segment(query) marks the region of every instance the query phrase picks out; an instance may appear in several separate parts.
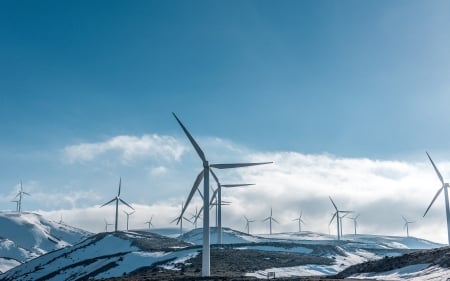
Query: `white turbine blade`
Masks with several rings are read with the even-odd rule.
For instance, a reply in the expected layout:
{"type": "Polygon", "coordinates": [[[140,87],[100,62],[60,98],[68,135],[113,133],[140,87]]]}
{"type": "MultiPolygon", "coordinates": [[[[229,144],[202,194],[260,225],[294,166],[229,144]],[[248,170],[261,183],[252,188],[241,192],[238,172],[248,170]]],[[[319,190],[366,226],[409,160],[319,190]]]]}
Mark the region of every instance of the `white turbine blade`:
{"type": "Polygon", "coordinates": [[[229,188],[236,187],[249,186],[256,185],[254,184],[225,184],[220,186],[223,186],[221,187],[229,188]]]}
{"type": "Polygon", "coordinates": [[[120,202],[121,202],[126,205],[130,208],[134,210],[134,208],[122,199],[119,198],[120,202]]]}
{"type": "Polygon", "coordinates": [[[244,215],[245,220],[248,222],[249,221],[247,217],[244,215]]]}
{"type": "Polygon", "coordinates": [[[113,199],[104,204],[99,207],[101,207],[105,206],[111,203],[117,199],[115,198],[113,198],[113,199]]]}
{"type": "Polygon", "coordinates": [[[200,212],[196,213],[194,223],[197,222],[197,221],[199,218],[203,210],[203,206],[202,206],[199,211],[200,212]]]}
{"type": "Polygon", "coordinates": [[[434,169],[442,184],[444,185],[444,181],[442,176],[438,170],[436,166],[428,153],[427,151],[426,153],[427,155],[434,168],[434,169]]]}
{"type": "Polygon", "coordinates": [[[183,217],[183,219],[191,223],[193,223],[191,220],[185,217],[183,217]]]}
{"type": "Polygon", "coordinates": [[[332,222],[333,221],[337,214],[337,213],[338,212],[334,213],[329,223],[330,226],[332,222]]]}
{"type": "Polygon", "coordinates": [[[30,196],[32,195],[26,192],[22,191],[22,195],[23,194],[30,196]]]}
{"type": "Polygon", "coordinates": [[[120,176],[119,184],[118,195],[116,196],[120,197],[121,189],[121,178],[120,176]]]}
{"type": "Polygon", "coordinates": [[[338,209],[336,205],[332,199],[330,195],[329,197],[333,205],[336,210],[337,212],[338,210],[338,209]]]}
{"type": "Polygon", "coordinates": [[[432,200],[430,204],[426,210],[423,216],[424,217],[427,213],[435,201],[436,199],[439,195],[443,189],[445,187],[441,187],[437,192],[432,200]]]}
{"type": "Polygon", "coordinates": [[[220,186],[220,183],[217,176],[216,175],[213,171],[213,170],[210,169],[210,171],[214,179],[219,186],[220,186]]]}
{"type": "Polygon", "coordinates": [[[193,146],[199,156],[202,160],[204,162],[206,162],[207,161],[205,156],[203,152],[197,143],[189,132],[186,128],[174,113],[172,112],[173,115],[183,130],[193,146]]]}
{"type": "Polygon", "coordinates": [[[198,175],[196,179],[189,195],[180,215],[179,220],[177,223],[178,224],[183,216],[193,196],[198,189],[198,187],[203,177],[204,171],[203,169],[198,175]]]}
{"type": "Polygon", "coordinates": [[[270,164],[274,162],[261,162],[259,163],[241,163],[223,164],[211,164],[210,167],[213,167],[218,169],[222,169],[235,168],[253,166],[259,165],[270,164]]]}
{"type": "Polygon", "coordinates": [[[214,200],[216,199],[217,194],[219,190],[219,188],[217,188],[213,193],[210,201],[210,205],[212,205],[214,200]]]}
{"type": "Polygon", "coordinates": [[[264,222],[270,219],[272,217],[268,217],[264,219],[263,222],[264,222]]]}
{"type": "Polygon", "coordinates": [[[272,220],[279,224],[279,222],[274,218],[272,218],[272,220]]]}

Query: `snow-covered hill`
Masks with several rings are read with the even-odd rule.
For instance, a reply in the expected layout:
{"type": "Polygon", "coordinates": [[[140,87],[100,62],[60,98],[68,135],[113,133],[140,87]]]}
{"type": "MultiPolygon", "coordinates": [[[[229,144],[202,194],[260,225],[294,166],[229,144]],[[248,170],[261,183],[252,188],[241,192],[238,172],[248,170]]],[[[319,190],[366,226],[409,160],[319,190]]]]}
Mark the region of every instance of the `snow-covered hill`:
{"type": "Polygon", "coordinates": [[[19,215],[17,212],[0,212],[0,272],[4,272],[22,263],[46,253],[77,243],[88,237],[91,233],[64,224],[60,224],[46,219],[39,214],[31,213],[23,213],[19,215]]]}

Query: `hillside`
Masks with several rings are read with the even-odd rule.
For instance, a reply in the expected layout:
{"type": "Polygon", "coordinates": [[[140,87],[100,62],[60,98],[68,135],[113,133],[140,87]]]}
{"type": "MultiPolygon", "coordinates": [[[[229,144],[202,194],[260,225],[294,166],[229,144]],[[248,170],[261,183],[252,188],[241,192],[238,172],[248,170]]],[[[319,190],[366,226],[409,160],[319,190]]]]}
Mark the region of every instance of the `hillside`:
{"type": "Polygon", "coordinates": [[[57,223],[46,219],[39,214],[31,213],[23,213],[20,215],[16,212],[0,212],[0,272],[4,272],[22,263],[46,253],[75,244],[88,237],[91,233],[63,224],[57,223]]]}

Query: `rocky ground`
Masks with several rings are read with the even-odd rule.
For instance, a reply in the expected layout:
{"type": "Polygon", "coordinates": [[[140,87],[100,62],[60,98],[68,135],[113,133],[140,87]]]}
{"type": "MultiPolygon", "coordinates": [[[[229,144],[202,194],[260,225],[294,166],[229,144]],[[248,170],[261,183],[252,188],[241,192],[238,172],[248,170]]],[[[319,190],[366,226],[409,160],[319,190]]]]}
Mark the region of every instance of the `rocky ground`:
{"type": "MultiPolygon", "coordinates": [[[[296,266],[310,264],[329,264],[333,263],[333,259],[308,255],[291,253],[261,251],[257,250],[212,249],[211,254],[211,277],[205,278],[201,278],[201,254],[187,261],[186,264],[178,264],[176,270],[170,270],[164,269],[157,265],[137,271],[123,277],[106,279],[112,281],[131,281],[170,280],[254,280],[257,278],[242,276],[246,272],[253,272],[273,267],[283,267],[296,266]]],[[[316,281],[323,280],[334,280],[319,277],[301,278],[277,278],[277,280],[312,280],[316,281]]]]}

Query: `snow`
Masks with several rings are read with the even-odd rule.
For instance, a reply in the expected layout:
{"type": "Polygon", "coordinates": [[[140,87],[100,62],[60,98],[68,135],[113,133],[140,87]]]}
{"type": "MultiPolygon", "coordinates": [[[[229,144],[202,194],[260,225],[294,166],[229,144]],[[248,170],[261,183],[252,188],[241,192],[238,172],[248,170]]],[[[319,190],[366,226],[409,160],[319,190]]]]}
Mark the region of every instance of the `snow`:
{"type": "Polygon", "coordinates": [[[354,278],[372,280],[410,280],[414,281],[427,280],[447,280],[450,276],[450,269],[445,269],[438,266],[431,266],[428,264],[417,264],[413,265],[407,266],[401,268],[385,272],[377,273],[368,273],[360,274],[352,276],[354,278]]]}
{"type": "Polygon", "coordinates": [[[305,254],[309,254],[313,252],[313,250],[308,248],[302,247],[294,247],[290,248],[271,246],[246,246],[244,247],[238,247],[235,249],[241,249],[241,250],[245,249],[258,250],[264,251],[283,252],[298,253],[305,254]]]}

